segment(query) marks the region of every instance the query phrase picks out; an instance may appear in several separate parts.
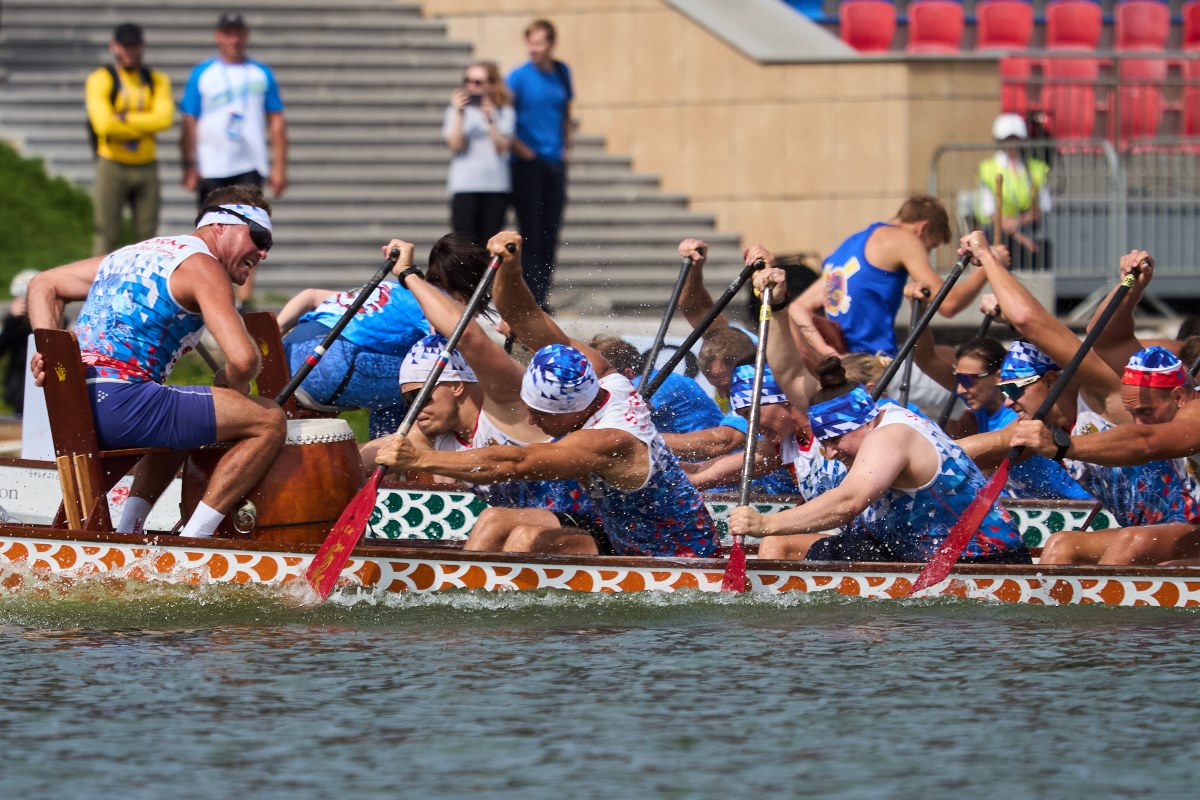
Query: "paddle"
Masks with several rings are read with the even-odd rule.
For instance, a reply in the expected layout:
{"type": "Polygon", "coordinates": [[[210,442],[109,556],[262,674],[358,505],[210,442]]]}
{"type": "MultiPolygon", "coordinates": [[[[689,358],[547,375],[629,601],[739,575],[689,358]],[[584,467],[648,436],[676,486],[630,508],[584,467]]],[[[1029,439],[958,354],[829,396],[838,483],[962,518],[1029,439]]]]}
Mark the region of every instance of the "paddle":
{"type": "MultiPolygon", "coordinates": [[[[915,580],[908,595],[943,581],[965,549],[984,518],[995,502],[1006,484],[1011,463],[1019,457],[1024,448],[1020,446],[1013,446],[983,489],[971,503],[915,580]]],[[[1067,366],[1061,371],[1056,381],[1032,418],[1036,420],[1043,420],[1063,392],[1094,343],[1135,281],[1140,271],[1140,264],[1124,278],[1111,299],[1067,366]]]]}
{"type": "MultiPolygon", "coordinates": [[[[909,398],[912,372],[914,359],[914,354],[910,353],[904,363],[898,400],[901,406],[907,407],[909,398]]],[[[916,324],[921,308],[921,298],[912,298],[910,312],[910,335],[916,324]]],[[[928,290],[924,288],[923,294],[928,297],[928,290]]]]}
{"type": "Polygon", "coordinates": [[[739,275],[715,302],[712,307],[658,372],[641,393],[644,399],[649,400],[675,368],[707,330],[749,278],[754,271],[766,265],[761,259],[745,266],[739,275]]]}
{"type": "Polygon", "coordinates": [[[389,253],[388,258],[368,283],[363,287],[350,305],[318,346],[305,359],[302,365],[280,391],[274,400],[282,406],[294,393],[349,323],[354,315],[365,303],[369,297],[391,271],[399,258],[400,250],[394,247],[389,253]]]}
{"type": "MultiPolygon", "coordinates": [[[[739,506],[748,506],[754,465],[754,459],[760,423],[762,389],[765,379],[767,339],[771,317],[772,287],[769,283],[764,289],[759,317],[758,343],[756,352],[754,377],[740,484],[739,506]]],[[[743,592],[747,590],[746,559],[741,535],[735,535],[722,582],[722,592],[743,592]]]]}
{"type": "Polygon", "coordinates": [[[918,322],[913,325],[907,338],[871,392],[872,399],[878,401],[903,362],[914,347],[917,340],[929,324],[938,309],[971,260],[970,254],[961,257],[943,282],[941,287],[928,306],[918,322]]]}
{"type": "Polygon", "coordinates": [[[1200,356],[1197,356],[1190,366],[1189,369],[1189,373],[1195,381],[1200,375],[1200,356]]]}
{"type": "MultiPolygon", "coordinates": [[[[308,581],[321,600],[326,599],[332,590],[353,549],[356,545],[374,508],[379,486],[386,472],[386,467],[377,466],[363,487],[353,499],[331,529],[306,572],[308,581]]],[[[500,261],[498,255],[491,259],[463,313],[416,398],[409,407],[396,435],[405,436],[409,433],[421,409],[427,401],[461,337],[475,315],[495,278],[500,261]]],[[[515,246],[510,243],[507,247],[509,253],[515,253],[515,246]]]]}
{"type": "MultiPolygon", "coordinates": [[[[937,424],[940,428],[945,426],[953,410],[955,403],[962,397],[952,389],[950,395],[947,399],[937,419],[937,424]]],[[[993,320],[993,316],[986,313],[976,333],[976,338],[981,338],[987,335],[993,320]]]]}
{"type": "Polygon", "coordinates": [[[652,371],[662,346],[674,313],[677,307],[683,287],[692,266],[692,259],[688,256],[683,256],[682,265],[670,299],[666,308],[653,344],[646,356],[639,384],[643,398],[649,399],[645,391],[652,371]]]}

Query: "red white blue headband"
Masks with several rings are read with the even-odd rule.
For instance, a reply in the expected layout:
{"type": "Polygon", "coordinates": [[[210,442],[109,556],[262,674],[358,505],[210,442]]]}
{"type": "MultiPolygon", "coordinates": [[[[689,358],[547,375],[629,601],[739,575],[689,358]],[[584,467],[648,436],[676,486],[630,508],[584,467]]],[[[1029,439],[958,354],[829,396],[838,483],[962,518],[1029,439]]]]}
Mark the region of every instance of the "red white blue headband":
{"type": "Polygon", "coordinates": [[[1156,346],[1138,351],[1128,360],[1121,383],[1128,386],[1155,388],[1173,388],[1187,384],[1187,377],[1182,361],[1172,353],[1164,348],[1156,346]]]}

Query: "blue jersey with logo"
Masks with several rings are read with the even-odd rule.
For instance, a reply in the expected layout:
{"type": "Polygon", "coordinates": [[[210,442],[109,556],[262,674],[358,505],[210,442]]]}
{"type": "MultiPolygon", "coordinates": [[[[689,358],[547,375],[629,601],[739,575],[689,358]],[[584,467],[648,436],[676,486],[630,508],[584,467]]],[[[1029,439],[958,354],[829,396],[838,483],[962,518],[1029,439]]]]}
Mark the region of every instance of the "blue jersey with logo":
{"type": "Polygon", "coordinates": [[[889,356],[896,355],[895,320],[903,299],[903,288],[908,278],[907,271],[886,271],[870,263],[865,254],[865,247],[874,230],[889,224],[878,222],[846,239],[823,263],[823,276],[825,283],[825,311],[828,318],[840,325],[849,352],[882,353],[889,356]]]}
{"type": "MultiPolygon", "coordinates": [[[[364,349],[403,356],[420,339],[432,331],[414,295],[406,288],[396,282],[388,281],[379,285],[350,320],[340,336],[364,349]]],[[[300,323],[314,321],[332,329],[356,298],[360,290],[356,289],[335,294],[301,317],[300,323]]]]}
{"type": "Polygon", "coordinates": [[[179,357],[198,341],[204,324],[201,316],[182,307],[171,294],[170,279],[177,266],[193,254],[212,254],[199,237],[187,235],[150,239],[118,250],[103,259],[75,325],[75,330],[89,382],[97,380],[164,382],[179,357]]]}

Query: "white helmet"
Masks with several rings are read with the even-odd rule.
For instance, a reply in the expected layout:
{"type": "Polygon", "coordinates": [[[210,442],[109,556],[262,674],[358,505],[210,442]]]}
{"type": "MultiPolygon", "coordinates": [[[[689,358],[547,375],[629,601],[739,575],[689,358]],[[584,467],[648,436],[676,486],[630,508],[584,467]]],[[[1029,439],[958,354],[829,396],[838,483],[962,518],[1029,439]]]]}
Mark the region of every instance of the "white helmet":
{"type": "Polygon", "coordinates": [[[39,270],[27,269],[19,272],[13,277],[10,286],[10,292],[13,298],[26,297],[28,284],[32,278],[39,274],[39,270]]]}
{"type": "Polygon", "coordinates": [[[995,118],[992,128],[992,136],[995,141],[1002,141],[1006,139],[1013,138],[1024,140],[1028,138],[1028,131],[1025,121],[1020,115],[1013,113],[1002,113],[995,118]]]}

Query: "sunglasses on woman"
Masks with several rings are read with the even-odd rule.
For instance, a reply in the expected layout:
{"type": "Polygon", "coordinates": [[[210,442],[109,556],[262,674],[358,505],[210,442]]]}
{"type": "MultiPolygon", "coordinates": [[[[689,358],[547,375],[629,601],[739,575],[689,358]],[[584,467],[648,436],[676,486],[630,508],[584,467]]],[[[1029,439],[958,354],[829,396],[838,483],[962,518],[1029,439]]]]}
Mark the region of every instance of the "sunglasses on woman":
{"type": "Polygon", "coordinates": [[[1040,380],[1044,376],[1038,375],[1028,377],[1007,382],[1000,383],[999,388],[1004,395],[1011,400],[1016,401],[1022,397],[1027,387],[1040,380]]]}
{"type": "Polygon", "coordinates": [[[221,206],[211,206],[203,209],[200,213],[200,217],[210,212],[229,214],[247,223],[249,230],[250,239],[256,248],[265,252],[269,251],[273,245],[273,233],[251,218],[229,208],[221,206]]]}
{"type": "Polygon", "coordinates": [[[970,390],[980,380],[988,377],[994,374],[994,370],[976,374],[955,372],[954,376],[959,386],[966,390],[970,390]]]}

